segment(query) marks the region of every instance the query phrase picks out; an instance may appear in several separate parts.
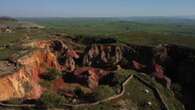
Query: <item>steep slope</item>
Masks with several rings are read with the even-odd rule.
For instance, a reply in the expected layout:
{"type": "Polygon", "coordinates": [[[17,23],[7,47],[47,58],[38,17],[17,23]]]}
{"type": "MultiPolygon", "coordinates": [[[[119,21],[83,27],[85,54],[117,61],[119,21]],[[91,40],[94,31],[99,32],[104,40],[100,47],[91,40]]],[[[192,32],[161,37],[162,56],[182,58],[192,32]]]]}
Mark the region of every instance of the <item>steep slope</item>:
{"type": "MultiPolygon", "coordinates": [[[[58,57],[56,53],[52,49],[54,46],[54,42],[60,42],[58,41],[51,41],[45,42],[43,41],[39,42],[40,41],[33,43],[33,47],[34,47],[38,48],[28,54],[20,58],[15,61],[16,65],[20,65],[16,71],[12,73],[8,74],[4,74],[6,75],[0,77],[0,101],[8,100],[11,99],[15,98],[32,99],[36,99],[40,97],[44,90],[38,83],[40,78],[39,79],[40,74],[44,73],[47,69],[48,68],[54,68],[58,70],[63,70],[74,69],[74,65],[72,69],[71,65],[69,68],[69,64],[64,65],[60,65],[58,61],[58,57]]],[[[28,45],[24,45],[27,46],[32,46],[32,44],[28,45]]],[[[66,55],[70,57],[72,56],[68,55],[66,55]]],[[[63,48],[65,47],[60,47],[63,48]]]]}
{"type": "Polygon", "coordinates": [[[48,67],[55,67],[56,69],[60,69],[60,65],[57,62],[56,56],[54,54],[47,50],[38,50],[33,52],[29,55],[25,56],[20,59],[18,59],[18,63],[19,63],[23,66],[17,70],[13,73],[9,75],[6,75],[0,78],[0,92],[1,92],[0,96],[0,100],[7,100],[11,98],[27,98],[31,99],[38,98],[41,94],[43,91],[43,89],[39,86],[37,82],[39,81],[39,74],[40,74],[47,70],[45,69],[48,67]]]}

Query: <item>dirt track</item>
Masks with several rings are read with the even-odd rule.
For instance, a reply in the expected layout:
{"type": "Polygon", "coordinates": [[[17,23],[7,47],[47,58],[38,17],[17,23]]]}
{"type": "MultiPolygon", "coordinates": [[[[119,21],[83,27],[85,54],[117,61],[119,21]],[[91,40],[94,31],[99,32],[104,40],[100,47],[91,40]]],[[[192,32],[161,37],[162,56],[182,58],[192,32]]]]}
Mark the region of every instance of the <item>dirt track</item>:
{"type": "MultiPolygon", "coordinates": [[[[160,91],[156,88],[150,84],[148,83],[143,79],[135,75],[131,75],[122,83],[121,87],[122,86],[120,93],[104,99],[96,101],[96,102],[91,103],[75,104],[64,104],[61,106],[76,107],[91,106],[96,105],[101,103],[110,101],[118,98],[122,96],[123,96],[126,91],[126,86],[130,80],[134,77],[136,78],[149,87],[155,92],[157,93],[159,99],[160,99],[166,110],[169,110],[169,108],[167,104],[164,100],[162,96],[161,95],[160,91]]],[[[10,104],[0,103],[0,106],[5,107],[36,107],[36,105],[34,104],[10,104]]]]}
{"type": "MultiPolygon", "coordinates": [[[[125,87],[128,83],[133,77],[133,75],[130,75],[122,84],[121,92],[119,94],[109,97],[105,99],[100,100],[92,103],[76,104],[64,104],[63,106],[78,107],[85,106],[96,105],[100,103],[109,101],[115,99],[119,98],[119,97],[123,96],[126,90],[125,87]]],[[[34,104],[10,104],[0,103],[0,106],[7,107],[36,107],[36,105],[34,104]]]]}

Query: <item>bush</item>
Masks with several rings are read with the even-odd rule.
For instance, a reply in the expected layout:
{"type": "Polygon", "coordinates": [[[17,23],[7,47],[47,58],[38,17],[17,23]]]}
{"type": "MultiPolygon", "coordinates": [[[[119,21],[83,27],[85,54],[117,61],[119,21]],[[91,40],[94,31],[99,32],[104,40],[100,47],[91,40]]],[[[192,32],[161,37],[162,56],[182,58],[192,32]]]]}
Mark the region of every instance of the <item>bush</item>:
{"type": "Polygon", "coordinates": [[[63,73],[62,73],[54,68],[48,68],[48,72],[47,70],[46,75],[45,73],[42,77],[46,80],[53,80],[63,76],[63,73]]]}
{"type": "Polygon", "coordinates": [[[23,100],[22,99],[13,98],[13,99],[8,100],[10,101],[6,101],[6,103],[11,104],[22,104],[23,102],[23,100]]]}
{"type": "Polygon", "coordinates": [[[182,88],[182,86],[177,83],[173,83],[172,85],[172,89],[174,92],[176,97],[181,100],[183,99],[182,88]]]}
{"type": "Polygon", "coordinates": [[[42,80],[38,83],[43,87],[49,89],[51,86],[51,82],[48,80],[42,80]]]}
{"type": "Polygon", "coordinates": [[[66,100],[64,96],[62,96],[50,91],[49,91],[47,92],[46,92],[41,96],[40,101],[45,105],[48,107],[53,107],[60,106],[64,104],[66,100]]]}
{"type": "Polygon", "coordinates": [[[83,98],[85,94],[84,93],[80,88],[76,88],[74,91],[74,92],[77,96],[79,98],[83,98]]]}
{"type": "Polygon", "coordinates": [[[98,87],[94,94],[95,94],[95,98],[96,100],[100,100],[106,98],[107,98],[114,95],[115,94],[114,90],[109,86],[107,85],[102,85],[98,87]]]}

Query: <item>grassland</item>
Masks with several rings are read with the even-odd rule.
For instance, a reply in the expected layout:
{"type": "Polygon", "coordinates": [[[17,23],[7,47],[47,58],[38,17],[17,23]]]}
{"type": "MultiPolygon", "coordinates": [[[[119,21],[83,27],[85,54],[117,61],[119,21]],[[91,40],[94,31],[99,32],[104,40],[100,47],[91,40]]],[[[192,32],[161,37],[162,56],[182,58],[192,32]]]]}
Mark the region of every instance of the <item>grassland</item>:
{"type": "MultiPolygon", "coordinates": [[[[114,37],[119,41],[135,44],[142,45],[148,45],[153,46],[157,45],[161,43],[168,43],[182,45],[190,47],[195,48],[195,24],[193,20],[192,21],[186,20],[188,21],[177,21],[177,19],[166,19],[166,21],[159,20],[159,24],[157,19],[153,20],[154,22],[147,20],[134,20],[110,18],[38,18],[29,18],[27,19],[20,19],[23,20],[30,21],[44,26],[47,28],[38,30],[34,29],[28,30],[29,29],[16,30],[11,33],[0,33],[0,46],[5,45],[13,45],[5,49],[0,49],[0,59],[5,59],[18,50],[13,44],[15,44],[19,42],[24,41],[28,35],[31,39],[47,39],[48,37],[52,37],[52,34],[57,33],[64,33],[68,35],[75,36],[87,37],[102,36],[110,36],[114,37]]],[[[0,20],[0,24],[12,25],[16,25],[18,21],[10,21],[0,20]]]]}
{"type": "Polygon", "coordinates": [[[160,20],[159,18],[159,23],[157,23],[158,19],[155,20],[155,22],[149,21],[148,22],[139,20],[135,21],[123,20],[115,18],[44,18],[40,19],[24,19],[46,26],[44,27],[48,27],[44,30],[48,33],[52,33],[57,32],[66,33],[70,35],[77,36],[111,36],[115,37],[119,40],[137,44],[142,45],[156,45],[160,43],[170,43],[183,45],[193,47],[195,48],[195,25],[194,20],[188,21],[190,20],[185,20],[169,19],[165,19],[167,20],[162,22],[161,18],[160,20]]]}
{"type": "MultiPolygon", "coordinates": [[[[173,19],[169,20],[169,19],[163,20],[159,19],[151,20],[139,20],[141,19],[135,20],[122,19],[112,18],[24,18],[20,18],[19,20],[31,21],[46,27],[45,29],[41,29],[39,30],[35,29],[27,30],[29,29],[16,30],[11,33],[0,33],[0,45],[14,44],[18,42],[24,41],[28,35],[31,39],[47,39],[48,37],[52,37],[52,34],[59,33],[64,33],[68,35],[75,36],[87,37],[102,36],[110,36],[115,38],[119,41],[135,44],[142,45],[147,45],[154,46],[163,43],[168,43],[182,45],[190,47],[195,48],[195,25],[194,20],[181,20],[173,19]]],[[[11,50],[10,48],[4,49],[0,49],[0,59],[5,59],[12,53],[16,51],[12,51],[18,49],[13,49],[13,45],[11,50]]],[[[0,24],[14,25],[18,23],[15,21],[0,21],[0,24]]]]}

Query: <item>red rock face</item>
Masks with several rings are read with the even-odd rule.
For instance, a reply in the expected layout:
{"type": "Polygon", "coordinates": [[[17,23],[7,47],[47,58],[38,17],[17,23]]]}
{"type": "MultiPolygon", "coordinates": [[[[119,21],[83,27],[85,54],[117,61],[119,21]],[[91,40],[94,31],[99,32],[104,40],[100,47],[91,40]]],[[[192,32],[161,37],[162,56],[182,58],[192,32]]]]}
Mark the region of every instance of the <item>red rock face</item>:
{"type": "Polygon", "coordinates": [[[73,72],[74,71],[76,67],[75,66],[75,62],[73,58],[71,57],[66,57],[66,58],[63,65],[64,65],[64,69],[65,67],[64,71],[69,72],[73,72]]]}
{"type": "Polygon", "coordinates": [[[132,61],[132,62],[134,69],[139,70],[141,70],[146,67],[146,66],[142,64],[135,60],[132,61]]]}
{"type": "Polygon", "coordinates": [[[48,43],[52,41],[46,40],[40,40],[42,41],[37,41],[35,42],[35,46],[39,48],[45,48],[51,43],[48,43]]]}
{"type": "Polygon", "coordinates": [[[122,48],[120,46],[112,45],[92,45],[86,52],[83,59],[83,64],[85,65],[92,66],[96,67],[100,65],[102,66],[111,65],[115,65],[119,63],[122,59],[123,54],[122,52],[122,48]]]}
{"type": "Polygon", "coordinates": [[[78,59],[79,57],[79,56],[75,50],[74,52],[74,50],[67,47],[62,41],[56,40],[52,42],[50,46],[49,46],[52,51],[53,52],[57,54],[55,55],[59,58],[60,58],[62,59],[58,59],[61,65],[62,65],[66,68],[65,69],[64,71],[69,72],[73,72],[75,68],[75,63],[74,59],[78,59]]]}
{"type": "Polygon", "coordinates": [[[88,67],[81,67],[83,68],[79,68],[75,70],[73,74],[79,79],[77,80],[83,81],[83,79],[86,79],[87,80],[87,84],[89,88],[94,89],[96,89],[97,88],[99,84],[99,80],[103,78],[105,76],[109,74],[110,72],[100,69],[96,68],[88,67]]]}
{"type": "Polygon", "coordinates": [[[72,50],[73,49],[68,49],[65,55],[68,56],[72,57],[73,58],[78,59],[79,57],[79,56],[76,51],[72,50]]]}
{"type": "Polygon", "coordinates": [[[78,83],[74,82],[76,83],[71,83],[65,82],[63,78],[61,78],[54,80],[52,83],[52,88],[55,92],[63,94],[66,96],[73,97],[75,96],[75,89],[80,88],[82,88],[83,89],[85,93],[92,93],[92,90],[89,88],[82,85],[77,82],[78,83]]]}
{"type": "Polygon", "coordinates": [[[16,64],[22,65],[14,72],[0,77],[0,101],[8,100],[13,98],[32,99],[37,99],[41,96],[45,89],[39,85],[40,77],[43,74],[47,71],[47,68],[54,68],[60,71],[64,71],[69,74],[73,75],[76,81],[72,83],[66,82],[64,77],[55,80],[51,83],[52,87],[55,92],[63,92],[67,96],[75,96],[74,92],[75,88],[83,87],[86,91],[90,92],[94,91],[98,87],[100,80],[108,76],[111,72],[105,70],[114,70],[112,66],[119,66],[124,67],[121,63],[128,66],[124,68],[130,68],[151,74],[152,72],[156,78],[166,80],[168,83],[167,76],[169,76],[174,79],[183,84],[192,85],[194,84],[193,76],[195,71],[194,67],[195,63],[195,52],[190,49],[188,49],[170,45],[162,45],[155,48],[151,47],[138,46],[132,45],[128,46],[120,46],[112,44],[97,45],[93,45],[87,48],[85,52],[80,54],[85,56],[81,57],[77,54],[79,53],[65,45],[63,41],[59,40],[50,40],[46,41],[37,41],[24,46],[30,46],[39,48],[29,54],[17,59],[16,64]],[[75,59],[83,60],[83,65],[92,67],[84,67],[76,68],[75,59]],[[127,59],[124,61],[123,59],[127,59]]]}
{"type": "Polygon", "coordinates": [[[158,79],[162,79],[166,76],[164,76],[164,71],[162,66],[158,64],[154,64],[154,68],[155,72],[154,70],[154,76],[158,78],[158,79]]]}
{"type": "Polygon", "coordinates": [[[39,98],[43,91],[43,88],[38,84],[39,80],[39,75],[45,71],[47,67],[53,67],[60,70],[61,68],[61,66],[57,63],[56,56],[52,53],[46,50],[44,51],[38,50],[33,52],[29,55],[23,57],[19,59],[18,60],[17,62],[23,66],[16,71],[16,72],[6,76],[0,78],[0,90],[1,94],[0,95],[0,99],[1,101],[10,99],[11,98],[19,98],[34,99],[39,98]]]}
{"type": "Polygon", "coordinates": [[[67,69],[68,70],[73,71],[75,68],[73,61],[71,60],[66,61],[64,65],[60,65],[58,61],[58,55],[54,52],[50,51],[50,50],[48,47],[50,46],[50,42],[49,44],[45,44],[46,42],[40,44],[40,41],[38,46],[41,48],[45,47],[45,49],[39,49],[34,51],[29,54],[22,57],[17,60],[17,63],[21,65],[22,65],[18,70],[13,73],[0,77],[0,101],[8,100],[12,98],[34,99],[38,99],[40,97],[44,90],[44,88],[43,88],[38,84],[40,80],[39,76],[45,72],[46,70],[47,72],[47,68],[54,68],[60,71],[67,69]]]}

